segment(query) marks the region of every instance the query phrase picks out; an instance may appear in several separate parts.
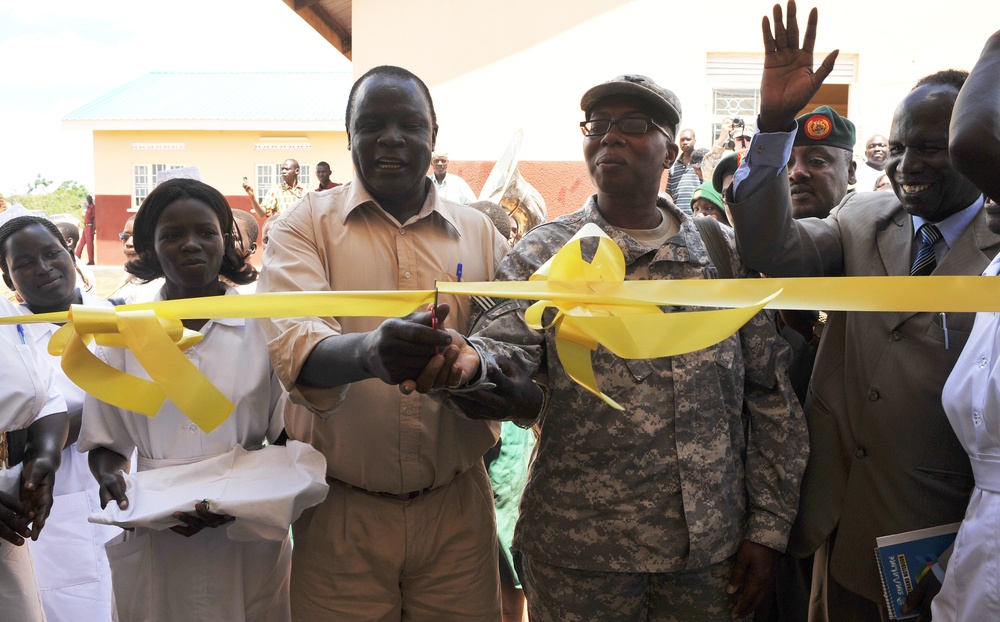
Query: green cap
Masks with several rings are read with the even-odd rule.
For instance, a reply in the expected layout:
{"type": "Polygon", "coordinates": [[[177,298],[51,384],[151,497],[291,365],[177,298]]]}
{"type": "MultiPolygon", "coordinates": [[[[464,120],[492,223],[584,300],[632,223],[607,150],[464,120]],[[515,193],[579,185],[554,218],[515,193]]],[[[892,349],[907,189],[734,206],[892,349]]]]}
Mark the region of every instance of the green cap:
{"type": "Polygon", "coordinates": [[[708,200],[725,212],[726,208],[722,195],[716,191],[711,180],[707,180],[693,192],[691,199],[692,208],[696,200],[700,198],[708,200]]]}
{"type": "Polygon", "coordinates": [[[823,105],[812,111],[796,118],[797,128],[793,146],[806,146],[827,145],[853,151],[856,141],[856,130],[854,124],[848,119],[840,115],[830,107],[823,105]]]}

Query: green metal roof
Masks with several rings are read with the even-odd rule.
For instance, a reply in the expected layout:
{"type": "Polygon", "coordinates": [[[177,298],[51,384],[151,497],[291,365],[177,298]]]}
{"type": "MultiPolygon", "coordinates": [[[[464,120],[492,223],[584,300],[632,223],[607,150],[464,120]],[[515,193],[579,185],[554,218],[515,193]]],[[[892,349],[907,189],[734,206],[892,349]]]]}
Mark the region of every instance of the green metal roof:
{"type": "Polygon", "coordinates": [[[88,103],[65,116],[63,121],[192,120],[247,121],[342,121],[353,78],[351,72],[233,72],[219,73],[153,72],[126,84],[88,103]]]}

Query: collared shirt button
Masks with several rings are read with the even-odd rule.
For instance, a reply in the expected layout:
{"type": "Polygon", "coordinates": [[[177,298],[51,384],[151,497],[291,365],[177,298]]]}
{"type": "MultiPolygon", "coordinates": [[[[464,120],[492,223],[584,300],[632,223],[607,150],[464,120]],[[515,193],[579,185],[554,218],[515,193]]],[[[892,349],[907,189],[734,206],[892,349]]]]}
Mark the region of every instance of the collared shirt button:
{"type": "Polygon", "coordinates": [[[868,454],[867,453],[865,449],[861,447],[857,447],[855,451],[855,456],[860,459],[866,458],[868,454]]]}
{"type": "Polygon", "coordinates": [[[894,341],[898,341],[902,339],[903,337],[902,331],[898,329],[895,329],[891,331],[890,335],[892,340],[894,341]]]}
{"type": "Polygon", "coordinates": [[[191,433],[196,433],[198,430],[198,426],[194,423],[193,422],[184,426],[187,431],[191,433]]]}
{"type": "Polygon", "coordinates": [[[405,235],[406,233],[406,229],[401,227],[398,231],[399,234],[401,235],[405,235]]]}
{"type": "Polygon", "coordinates": [[[977,411],[973,411],[973,421],[976,426],[978,426],[982,424],[982,418],[981,414],[977,411]]]}
{"type": "Polygon", "coordinates": [[[408,279],[411,278],[411,273],[410,271],[406,271],[405,273],[404,271],[404,278],[408,279]]]}
{"type": "Polygon", "coordinates": [[[869,391],[868,395],[868,399],[871,401],[876,401],[882,397],[879,391],[875,389],[873,389],[869,391]]]}
{"type": "Polygon", "coordinates": [[[980,359],[979,363],[979,367],[982,368],[986,368],[988,364],[988,359],[984,356],[980,359]]]}

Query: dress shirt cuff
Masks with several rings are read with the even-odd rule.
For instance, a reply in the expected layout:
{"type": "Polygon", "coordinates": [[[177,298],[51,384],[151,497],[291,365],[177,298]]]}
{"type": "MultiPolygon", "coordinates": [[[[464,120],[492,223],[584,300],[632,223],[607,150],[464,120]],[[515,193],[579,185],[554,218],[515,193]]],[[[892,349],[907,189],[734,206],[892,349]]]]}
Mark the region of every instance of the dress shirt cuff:
{"type": "MultiPolygon", "coordinates": [[[[458,394],[467,393],[479,390],[491,390],[497,387],[494,383],[488,380],[490,366],[498,367],[494,357],[482,344],[471,339],[467,342],[476,350],[480,358],[480,368],[476,378],[459,388],[444,389],[440,391],[441,401],[446,405],[456,410],[461,411],[449,398],[449,394],[458,394]]],[[[516,425],[526,429],[531,428],[546,411],[550,400],[550,393],[547,386],[547,381],[545,377],[536,377],[531,381],[543,392],[543,402],[538,414],[530,420],[510,420],[516,425]]]]}
{"type": "Polygon", "coordinates": [[[466,393],[482,389],[487,390],[493,389],[496,385],[488,380],[488,372],[490,364],[495,365],[495,361],[491,354],[486,351],[480,346],[470,340],[466,342],[477,351],[480,361],[479,370],[476,377],[460,387],[443,389],[451,393],[466,393]]]}
{"type": "Polygon", "coordinates": [[[747,525],[744,538],[758,544],[764,545],[781,552],[785,552],[791,528],[791,522],[783,519],[773,514],[763,511],[751,511],[747,525]]]}
{"type": "Polygon", "coordinates": [[[939,582],[939,583],[943,584],[945,577],[945,569],[938,563],[934,563],[931,568],[932,571],[939,582]]]}
{"type": "Polygon", "coordinates": [[[746,155],[735,173],[733,180],[733,194],[737,202],[744,200],[771,181],[782,171],[789,159],[797,129],[797,125],[788,131],[780,132],[758,133],[754,135],[746,155]]]}

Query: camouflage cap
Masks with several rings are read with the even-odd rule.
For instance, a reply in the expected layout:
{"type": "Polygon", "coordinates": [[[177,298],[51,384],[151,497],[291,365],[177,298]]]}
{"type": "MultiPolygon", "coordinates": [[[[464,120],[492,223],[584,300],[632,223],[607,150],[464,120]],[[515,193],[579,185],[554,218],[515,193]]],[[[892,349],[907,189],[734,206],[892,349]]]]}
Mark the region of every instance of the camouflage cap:
{"type": "Polygon", "coordinates": [[[650,78],[636,74],[625,74],[595,86],[586,91],[581,100],[581,110],[588,112],[601,100],[614,95],[623,95],[634,96],[651,105],[662,114],[664,119],[668,124],[675,137],[677,133],[677,126],[681,117],[681,105],[679,100],[673,92],[658,85],[650,78]]]}

